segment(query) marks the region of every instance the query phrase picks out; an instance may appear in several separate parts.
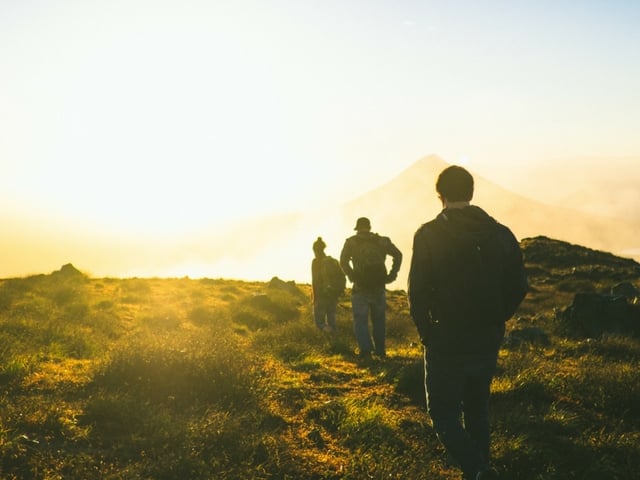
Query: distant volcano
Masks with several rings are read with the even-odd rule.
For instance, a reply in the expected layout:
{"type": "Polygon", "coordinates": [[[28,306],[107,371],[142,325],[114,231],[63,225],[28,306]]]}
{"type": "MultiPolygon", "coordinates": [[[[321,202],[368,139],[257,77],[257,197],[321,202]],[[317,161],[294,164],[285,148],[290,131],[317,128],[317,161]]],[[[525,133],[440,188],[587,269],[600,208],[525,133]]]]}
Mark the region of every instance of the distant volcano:
{"type": "MultiPolygon", "coordinates": [[[[472,203],[482,208],[499,221],[510,227],[518,239],[542,235],[593,248],[617,253],[638,247],[640,235],[640,221],[629,221],[590,214],[572,209],[549,205],[525,197],[500,186],[474,173],[475,191],[472,203]]],[[[410,253],[413,234],[419,226],[435,217],[442,208],[435,191],[435,185],[438,174],[449,165],[437,156],[429,156],[419,160],[410,167],[386,184],[361,196],[344,206],[342,214],[345,218],[355,218],[359,216],[370,216],[375,230],[396,238],[399,246],[406,255],[410,253]]]]}

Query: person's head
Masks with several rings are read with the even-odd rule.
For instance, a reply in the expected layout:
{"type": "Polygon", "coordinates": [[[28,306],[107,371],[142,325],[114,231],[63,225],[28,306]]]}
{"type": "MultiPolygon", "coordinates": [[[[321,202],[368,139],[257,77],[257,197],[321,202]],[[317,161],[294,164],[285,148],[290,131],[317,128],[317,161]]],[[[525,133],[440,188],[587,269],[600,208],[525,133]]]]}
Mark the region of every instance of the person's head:
{"type": "Polygon", "coordinates": [[[439,176],[436,183],[436,190],[442,200],[452,203],[455,202],[468,202],[472,199],[474,190],[474,181],[472,175],[463,167],[453,165],[442,171],[439,176]]]}
{"type": "Polygon", "coordinates": [[[371,224],[369,219],[365,217],[361,217],[357,219],[356,225],[354,229],[358,232],[367,232],[371,230],[371,224]]]}
{"type": "Polygon", "coordinates": [[[326,244],[325,243],[321,237],[318,237],[316,241],[313,244],[313,248],[312,246],[315,256],[320,256],[324,255],[324,249],[326,248],[326,244]]]}

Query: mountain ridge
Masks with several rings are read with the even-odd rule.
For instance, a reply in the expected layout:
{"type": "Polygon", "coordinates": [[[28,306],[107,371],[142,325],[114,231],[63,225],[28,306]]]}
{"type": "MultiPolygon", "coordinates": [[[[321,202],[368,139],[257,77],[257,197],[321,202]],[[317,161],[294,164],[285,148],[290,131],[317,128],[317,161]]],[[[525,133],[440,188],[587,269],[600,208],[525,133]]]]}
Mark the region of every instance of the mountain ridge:
{"type": "MultiPolygon", "coordinates": [[[[124,241],[112,233],[82,231],[78,227],[53,229],[53,225],[14,219],[5,224],[12,233],[0,245],[6,252],[13,252],[4,263],[4,270],[0,275],[29,274],[72,261],[98,275],[113,276],[179,276],[233,278],[265,280],[273,276],[301,281],[310,279],[311,243],[321,235],[328,245],[327,253],[337,257],[346,238],[352,235],[356,217],[367,216],[371,219],[373,230],[392,239],[405,255],[399,279],[392,287],[404,288],[414,233],[420,225],[434,218],[442,209],[435,190],[437,175],[450,164],[436,155],[428,155],[419,159],[386,182],[345,202],[340,206],[239,220],[224,228],[211,226],[171,240],[140,238],[124,241]]],[[[472,203],[484,209],[497,220],[509,227],[519,239],[541,235],[616,254],[639,248],[640,222],[594,215],[561,206],[548,205],[510,190],[469,169],[475,178],[476,188],[472,203]]]]}
{"type": "MultiPolygon", "coordinates": [[[[590,214],[565,207],[550,205],[531,199],[491,181],[469,169],[475,180],[474,196],[471,203],[478,206],[512,230],[518,239],[543,235],[615,253],[634,248],[640,236],[640,223],[590,214]]],[[[360,216],[370,214],[374,229],[394,233],[395,237],[403,237],[404,250],[409,251],[411,243],[406,239],[411,237],[418,226],[436,216],[443,209],[435,191],[436,179],[442,169],[450,164],[433,155],[421,159],[387,183],[353,200],[343,207],[342,215],[360,216]]]]}

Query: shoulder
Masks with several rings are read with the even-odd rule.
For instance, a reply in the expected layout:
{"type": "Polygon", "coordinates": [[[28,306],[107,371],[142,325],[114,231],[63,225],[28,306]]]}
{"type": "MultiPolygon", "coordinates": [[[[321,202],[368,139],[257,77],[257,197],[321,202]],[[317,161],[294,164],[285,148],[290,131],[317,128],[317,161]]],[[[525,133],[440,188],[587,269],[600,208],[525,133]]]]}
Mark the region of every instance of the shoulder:
{"type": "Polygon", "coordinates": [[[386,236],[381,235],[373,232],[362,238],[364,241],[371,244],[377,245],[377,246],[386,250],[390,248],[393,245],[390,238],[386,236]]]}
{"type": "Polygon", "coordinates": [[[379,239],[381,237],[376,233],[365,233],[361,232],[347,238],[344,245],[357,245],[379,239]]]}
{"type": "Polygon", "coordinates": [[[499,236],[502,240],[504,242],[519,246],[519,244],[515,236],[511,230],[506,226],[496,221],[496,229],[499,236]]]}
{"type": "Polygon", "coordinates": [[[514,237],[513,233],[512,232],[507,226],[496,221],[496,228],[500,233],[502,235],[509,237],[514,237]]]}
{"type": "Polygon", "coordinates": [[[414,237],[420,237],[428,235],[435,233],[439,231],[443,220],[440,215],[439,215],[430,221],[423,224],[415,231],[414,237]]]}
{"type": "Polygon", "coordinates": [[[504,259],[510,259],[515,261],[522,258],[522,254],[519,242],[511,230],[506,226],[498,222],[496,222],[493,238],[504,259]]]}
{"type": "Polygon", "coordinates": [[[354,236],[349,237],[345,240],[344,247],[348,247],[353,245],[356,241],[357,243],[357,235],[352,235],[354,236]]]}
{"type": "Polygon", "coordinates": [[[394,245],[390,237],[386,236],[378,235],[376,233],[378,242],[386,248],[392,248],[395,246],[394,245]]]}

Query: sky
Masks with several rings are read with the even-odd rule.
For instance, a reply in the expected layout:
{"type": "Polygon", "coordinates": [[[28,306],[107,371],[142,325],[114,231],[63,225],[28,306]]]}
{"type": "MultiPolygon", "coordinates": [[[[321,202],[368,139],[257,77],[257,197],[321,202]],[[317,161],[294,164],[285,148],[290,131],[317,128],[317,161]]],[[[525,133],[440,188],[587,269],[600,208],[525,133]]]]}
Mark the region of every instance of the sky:
{"type": "Polygon", "coordinates": [[[284,211],[303,210],[345,201],[386,181],[426,155],[437,154],[447,162],[467,165],[500,183],[522,182],[528,171],[559,160],[602,169],[602,158],[637,158],[640,153],[640,3],[636,1],[509,1],[175,0],[1,0],[0,5],[0,207],[4,213],[126,235],[175,235],[243,218],[284,211]]]}

